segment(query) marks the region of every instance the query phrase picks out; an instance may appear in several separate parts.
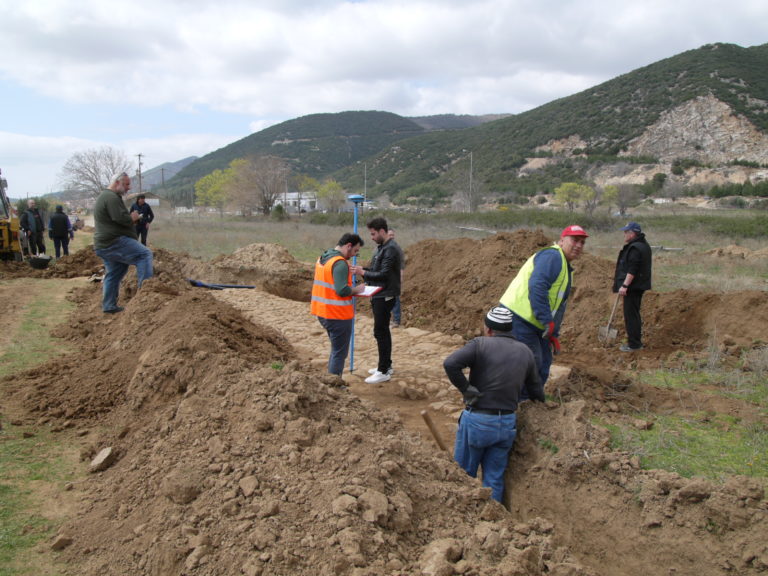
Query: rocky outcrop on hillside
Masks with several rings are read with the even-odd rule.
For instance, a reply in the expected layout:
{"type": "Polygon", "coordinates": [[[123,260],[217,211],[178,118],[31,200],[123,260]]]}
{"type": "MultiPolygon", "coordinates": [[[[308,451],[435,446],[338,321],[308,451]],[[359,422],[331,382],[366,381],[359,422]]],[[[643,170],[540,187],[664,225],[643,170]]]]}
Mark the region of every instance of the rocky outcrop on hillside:
{"type": "Polygon", "coordinates": [[[730,106],[710,95],[695,98],[662,114],[656,123],[648,127],[642,135],[632,140],[623,155],[630,156],[652,156],[664,161],[671,161],[677,158],[694,159],[707,164],[724,164],[739,159],[763,164],[768,163],[768,136],[760,132],[745,118],[734,113],[730,106]]]}
{"type": "MultiPolygon", "coordinates": [[[[734,113],[730,106],[710,95],[694,99],[664,113],[656,123],[647,127],[643,134],[631,141],[629,147],[619,156],[648,157],[658,158],[659,162],[650,164],[633,164],[625,161],[612,164],[598,163],[589,168],[587,178],[600,187],[608,185],[643,185],[659,173],[667,174],[667,183],[680,187],[699,186],[705,188],[730,184],[755,183],[768,180],[768,169],[730,164],[736,159],[768,165],[768,135],[761,133],[745,118],[734,113]],[[678,159],[691,159],[707,165],[687,167],[682,175],[672,173],[672,163],[678,159]]],[[[552,140],[536,148],[536,152],[547,152],[553,156],[544,158],[530,158],[519,170],[519,176],[526,176],[569,158],[582,155],[584,149],[596,145],[575,134],[565,138],[552,140]]],[[[768,108],[763,102],[754,100],[751,105],[768,108]]]]}

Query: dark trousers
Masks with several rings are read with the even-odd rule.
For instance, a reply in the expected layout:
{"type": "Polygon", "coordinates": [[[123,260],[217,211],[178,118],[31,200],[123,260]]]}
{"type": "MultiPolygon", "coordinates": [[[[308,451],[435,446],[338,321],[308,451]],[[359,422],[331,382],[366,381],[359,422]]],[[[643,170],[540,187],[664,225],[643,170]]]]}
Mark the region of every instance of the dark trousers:
{"type": "Polygon", "coordinates": [[[32,233],[28,236],[29,250],[30,254],[39,253],[45,254],[46,250],[43,232],[41,231],[39,232],[32,233]]]}
{"type": "Polygon", "coordinates": [[[389,298],[375,298],[371,300],[374,322],[374,336],[377,342],[378,352],[378,372],[387,373],[391,366],[392,341],[389,323],[392,310],[395,304],[395,297],[389,298]]]}
{"type": "Polygon", "coordinates": [[[63,237],[53,237],[53,241],[55,249],[55,255],[57,259],[61,256],[62,249],[65,256],[69,254],[68,246],[69,244],[69,236],[63,237]]]}
{"type": "Polygon", "coordinates": [[[146,245],[148,230],[146,227],[136,227],[136,231],[140,241],[143,245],[146,245]]]}
{"type": "Polygon", "coordinates": [[[638,348],[642,347],[642,320],[640,312],[642,299],[644,291],[630,292],[624,296],[623,309],[626,333],[627,333],[628,345],[631,348],[638,348]]]}
{"type": "MultiPolygon", "coordinates": [[[[513,336],[520,342],[526,344],[533,354],[542,384],[546,384],[549,376],[553,358],[548,339],[541,338],[542,330],[515,315],[513,322],[513,336]]],[[[529,399],[527,387],[523,387],[520,393],[519,397],[520,401],[529,399]]]]}
{"type": "Polygon", "coordinates": [[[319,322],[325,329],[330,339],[331,347],[328,364],[328,372],[332,374],[342,375],[346,359],[349,351],[353,326],[353,319],[345,320],[329,319],[318,317],[319,322]]]}

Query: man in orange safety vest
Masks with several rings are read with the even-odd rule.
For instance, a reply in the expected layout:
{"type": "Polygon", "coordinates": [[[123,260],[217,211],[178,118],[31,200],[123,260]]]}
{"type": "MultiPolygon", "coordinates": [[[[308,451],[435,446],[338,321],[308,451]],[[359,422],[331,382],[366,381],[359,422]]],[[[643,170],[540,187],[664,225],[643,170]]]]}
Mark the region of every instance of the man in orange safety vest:
{"type": "Polygon", "coordinates": [[[343,372],[344,366],[349,350],[353,327],[354,311],[353,296],[362,292],[365,288],[364,284],[353,286],[352,281],[352,271],[347,260],[356,256],[364,243],[359,234],[345,233],[334,248],[324,252],[316,261],[310,312],[317,317],[329,336],[331,348],[328,364],[328,372],[340,376],[343,372]]]}

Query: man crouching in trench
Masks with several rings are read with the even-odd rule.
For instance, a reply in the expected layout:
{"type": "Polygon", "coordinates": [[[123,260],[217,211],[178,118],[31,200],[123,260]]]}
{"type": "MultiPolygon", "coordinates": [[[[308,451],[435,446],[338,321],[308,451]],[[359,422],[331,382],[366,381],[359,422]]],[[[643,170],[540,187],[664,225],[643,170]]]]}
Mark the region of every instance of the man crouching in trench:
{"type": "Polygon", "coordinates": [[[501,502],[504,490],[504,475],[516,435],[516,412],[521,391],[526,388],[530,399],[543,402],[545,397],[533,354],[528,347],[515,339],[512,334],[513,313],[503,306],[496,306],[487,313],[484,322],[484,335],[472,340],[446,358],[444,368],[450,381],[462,393],[465,405],[459,421],[454,450],[454,460],[471,476],[476,478],[478,469],[482,465],[482,485],[492,489],[492,498],[501,502]],[[462,371],[466,368],[470,369],[468,379],[462,371]]]}

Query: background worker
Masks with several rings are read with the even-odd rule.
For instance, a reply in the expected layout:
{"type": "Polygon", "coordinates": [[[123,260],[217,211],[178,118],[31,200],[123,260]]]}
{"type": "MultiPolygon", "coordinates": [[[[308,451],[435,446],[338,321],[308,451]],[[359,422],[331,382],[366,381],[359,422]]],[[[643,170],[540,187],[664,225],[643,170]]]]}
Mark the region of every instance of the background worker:
{"type": "Polygon", "coordinates": [[[45,229],[43,219],[34,199],[30,198],[27,202],[28,208],[22,213],[19,224],[27,239],[30,254],[45,254],[46,250],[44,239],[44,233],[45,229]]]}
{"type": "Polygon", "coordinates": [[[131,189],[130,177],[124,172],[114,176],[108,188],[103,191],[97,199],[94,206],[95,231],[93,236],[95,252],[103,260],[106,273],[103,280],[102,312],[111,314],[123,311],[123,307],[117,305],[120,283],[127,272],[130,265],[135,265],[139,289],[145,280],[153,276],[153,253],[138,241],[135,226],[140,214],[136,212],[128,212],[122,197],[131,189]]]}
{"type": "Polygon", "coordinates": [[[326,251],[316,261],[310,312],[317,317],[329,336],[331,347],[328,364],[328,373],[341,376],[349,350],[353,326],[354,313],[353,296],[362,292],[365,288],[364,283],[353,287],[351,269],[347,261],[357,255],[364,242],[357,234],[345,233],[334,248],[326,251]]]}
{"type": "Polygon", "coordinates": [[[652,251],[639,224],[635,222],[630,222],[620,229],[624,234],[624,245],[618,256],[614,276],[613,292],[623,297],[623,311],[628,343],[619,346],[621,351],[628,352],[639,350],[643,348],[642,337],[642,320],[640,310],[644,292],[651,289],[652,261],[652,251]]]}
{"type": "Polygon", "coordinates": [[[139,215],[139,219],[137,220],[135,225],[138,238],[143,245],[146,245],[148,232],[150,223],[154,220],[154,214],[150,205],[146,203],[145,195],[141,194],[136,197],[136,201],[132,205],[129,212],[137,212],[139,215]]]}
{"type": "Polygon", "coordinates": [[[400,259],[399,252],[389,237],[387,221],[380,216],[371,220],[366,224],[373,242],[378,246],[369,266],[364,268],[359,266],[354,267],[353,274],[360,274],[369,285],[382,287],[381,291],[371,297],[371,302],[374,321],[374,336],[377,342],[378,352],[378,363],[377,368],[369,370],[370,376],[365,379],[365,383],[374,384],[390,380],[393,372],[392,367],[392,343],[390,327],[390,320],[391,312],[395,304],[395,300],[400,294],[400,259]]]}
{"type": "Polygon", "coordinates": [[[65,256],[69,254],[68,247],[70,239],[74,239],[74,231],[68,216],[64,213],[62,205],[56,205],[54,214],[50,217],[48,225],[49,236],[53,241],[55,249],[55,257],[59,259],[62,251],[65,256]]]}
{"type": "Polygon", "coordinates": [[[449,380],[464,396],[465,409],[460,416],[454,450],[454,459],[470,476],[476,477],[478,469],[482,465],[483,486],[492,488],[492,498],[501,502],[504,491],[504,475],[516,435],[516,411],[524,389],[526,398],[544,402],[545,397],[533,354],[529,348],[515,339],[512,334],[513,313],[503,306],[496,306],[485,315],[483,336],[474,339],[445,359],[444,368],[449,380]],[[464,374],[464,368],[469,368],[469,379],[464,374]]]}
{"type": "MultiPolygon", "coordinates": [[[[400,260],[400,271],[401,293],[402,295],[402,289],[404,277],[405,261],[405,255],[403,249],[395,240],[395,230],[389,227],[388,232],[389,239],[399,252],[400,260]]],[[[401,297],[399,294],[395,299],[395,304],[392,311],[392,321],[391,323],[392,327],[399,327],[401,323],[402,310],[401,303],[401,297]]]]}
{"type": "Polygon", "coordinates": [[[536,361],[542,386],[546,383],[549,376],[553,355],[560,352],[559,334],[566,308],[566,304],[572,288],[573,272],[570,263],[581,256],[588,234],[581,226],[571,225],[564,229],[559,240],[551,246],[540,250],[526,261],[501,298],[500,303],[514,313],[513,333],[516,339],[530,347],[536,361]]]}

